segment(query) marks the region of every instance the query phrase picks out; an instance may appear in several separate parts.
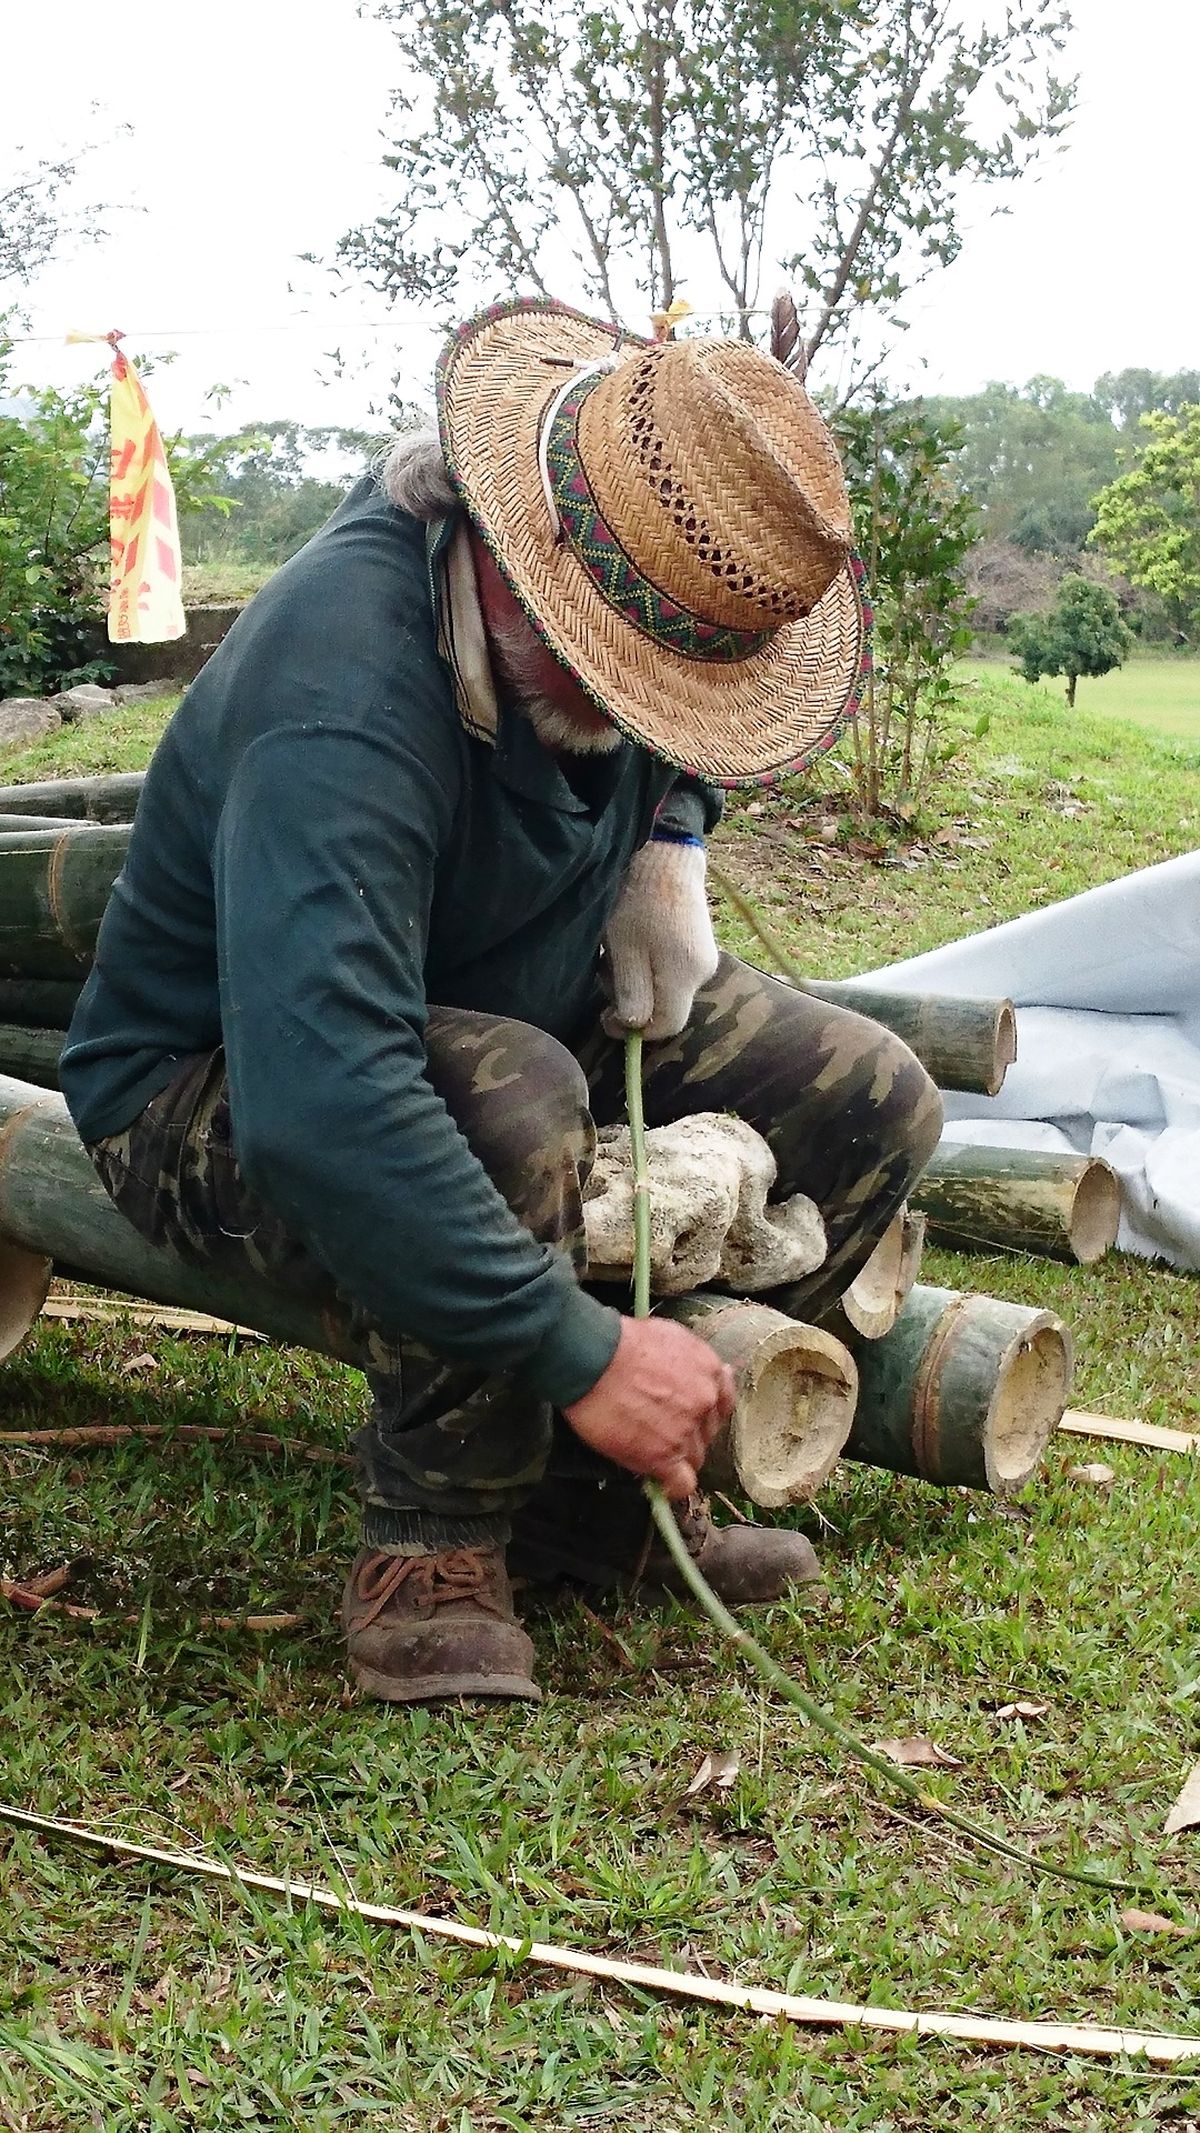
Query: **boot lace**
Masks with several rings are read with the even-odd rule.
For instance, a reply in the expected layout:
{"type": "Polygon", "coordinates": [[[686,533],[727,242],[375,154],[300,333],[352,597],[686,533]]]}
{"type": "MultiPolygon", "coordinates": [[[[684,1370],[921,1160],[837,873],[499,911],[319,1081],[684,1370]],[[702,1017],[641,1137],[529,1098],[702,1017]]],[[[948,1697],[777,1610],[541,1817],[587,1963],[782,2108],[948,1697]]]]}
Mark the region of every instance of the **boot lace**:
{"type": "MultiPolygon", "coordinates": [[[[670,1506],[686,1550],[694,1560],[698,1560],[712,1529],[708,1511],[708,1500],[703,1494],[695,1493],[684,1499],[672,1500],[670,1506]]],[[[650,1518],[634,1572],[635,1582],[640,1582],[653,1567],[656,1574],[661,1566],[669,1564],[670,1558],[654,1523],[650,1518]]]]}
{"type": "Polygon", "coordinates": [[[701,1494],[696,1493],[671,1505],[684,1544],[689,1554],[694,1558],[699,1555],[711,1530],[707,1498],[701,1494]]]}
{"type": "Polygon", "coordinates": [[[488,1590],[491,1559],[485,1550],[464,1548],[423,1556],[398,1555],[382,1551],[369,1555],[357,1572],[355,1598],[362,1604],[351,1625],[355,1633],[369,1627],[403,1586],[408,1588],[417,1616],[430,1616],[439,1606],[471,1600],[483,1611],[503,1619],[505,1611],[493,1591],[488,1590]]]}

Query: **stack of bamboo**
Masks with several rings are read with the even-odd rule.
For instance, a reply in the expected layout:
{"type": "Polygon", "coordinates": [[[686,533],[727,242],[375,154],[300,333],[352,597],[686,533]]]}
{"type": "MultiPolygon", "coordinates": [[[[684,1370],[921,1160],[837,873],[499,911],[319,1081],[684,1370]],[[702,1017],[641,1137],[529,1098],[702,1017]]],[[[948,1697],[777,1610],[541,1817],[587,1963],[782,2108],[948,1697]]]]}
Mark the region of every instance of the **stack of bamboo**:
{"type": "MultiPolygon", "coordinates": [[[[1090,1260],[1114,1242],[1118,1191],[1109,1167],[1096,1161],[971,1148],[939,1152],[922,1181],[915,1212],[898,1221],[847,1295],[835,1329],[815,1329],[728,1297],[692,1298],[675,1306],[733,1362],[741,1390],[735,1428],[718,1455],[722,1473],[766,1506],[803,1500],[815,1491],[841,1452],[898,1471],[1010,1493],[1032,1473],[1065,1406],[1071,1362],[1069,1334],[1050,1313],[916,1285],[923,1229],[954,1243],[1090,1260]]],[[[142,1242],[106,1200],[57,1093],[56,1069],[62,1041],[127,844],[142,779],[130,774],[0,787],[0,1359],[12,1350],[41,1310],[53,1265],[70,1274],[161,1303],[193,1305],[358,1364],[372,1359],[334,1293],[305,1305],[248,1275],[235,1286],[142,1242]]],[[[814,994],[871,1016],[904,1037],[942,1087],[996,1093],[1016,1052],[1012,1003],[916,997],[845,984],[812,984],[814,994]]]]}

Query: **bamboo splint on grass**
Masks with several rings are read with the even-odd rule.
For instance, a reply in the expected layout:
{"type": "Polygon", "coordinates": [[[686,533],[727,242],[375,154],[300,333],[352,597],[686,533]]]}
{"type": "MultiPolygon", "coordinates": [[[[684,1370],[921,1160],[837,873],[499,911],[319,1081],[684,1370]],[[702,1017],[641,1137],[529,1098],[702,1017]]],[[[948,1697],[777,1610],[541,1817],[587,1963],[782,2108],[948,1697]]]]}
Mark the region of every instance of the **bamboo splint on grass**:
{"type": "Polygon", "coordinates": [[[280,1877],[197,1854],[162,1849],[0,1804],[0,1820],[44,1835],[242,1889],[264,1891],[297,1903],[403,1928],[412,1933],[626,1986],[804,2025],[945,2038],[969,2043],[1106,2057],[1142,2057],[1156,2064],[1174,2064],[1200,2057],[1200,2039],[1092,2025],[985,2018],[945,2012],[920,2012],[860,2005],[742,1985],[721,1978],[614,1958],[556,1943],[544,1943],[472,1926],[465,1922],[370,1901],[292,1877],[280,1877]]]}
{"type": "MultiPolygon", "coordinates": [[[[1157,1885],[1128,1881],[1043,1860],[955,1810],[853,1734],[797,1683],[738,1621],[716,1595],[687,1550],[669,1502],[660,1484],[648,1479],[643,1484],[656,1527],[687,1590],[722,1635],[747,1658],[766,1683],[891,1790],[902,1794],[932,1817],[987,1850],[1018,1863],[1037,1876],[1120,1895],[1149,1894],[1171,1896],[1157,1885]]],[[[625,1039],[626,1100],[632,1153],[635,1260],[634,1273],[634,1317],[650,1315],[650,1186],[646,1144],[642,1082],[642,1033],[630,1032],[625,1039]]]]}
{"type": "Polygon", "coordinates": [[[1136,1419],[1112,1417],[1080,1410],[1066,1409],[1059,1424],[1060,1430],[1070,1434],[1153,1449],[1190,1453],[1200,1451],[1200,1432],[1181,1431],[1166,1426],[1149,1424],[1136,1419]]]}

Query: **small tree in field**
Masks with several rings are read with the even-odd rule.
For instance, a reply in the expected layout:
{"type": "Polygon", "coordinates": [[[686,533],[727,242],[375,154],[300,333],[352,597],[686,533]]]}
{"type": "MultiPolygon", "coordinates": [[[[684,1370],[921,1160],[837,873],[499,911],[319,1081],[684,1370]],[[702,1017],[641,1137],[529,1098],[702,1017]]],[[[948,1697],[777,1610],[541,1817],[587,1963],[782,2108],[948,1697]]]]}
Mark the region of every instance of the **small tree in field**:
{"type": "Polygon", "coordinates": [[[1024,678],[1032,684],[1045,676],[1065,675],[1067,681],[1067,704],[1074,707],[1078,677],[1099,677],[1122,664],[1132,639],[1121,618],[1116,597],[1107,587],[1074,574],[1060,582],[1056,606],[1047,613],[1014,616],[1009,627],[1009,640],[1020,659],[1024,678]]]}
{"type": "Polygon", "coordinates": [[[942,717],[957,702],[951,667],[970,645],[972,600],[965,581],[966,559],[978,533],[973,506],[951,477],[962,434],[952,424],[933,422],[919,402],[891,407],[879,402],[868,408],[843,408],[834,421],[875,609],[875,660],[866,695],[851,731],[855,798],[864,819],[890,814],[909,822],[928,799],[930,788],[956,749],[938,737],[942,717]]]}
{"type": "Polygon", "coordinates": [[[1094,499],[1097,517],[1090,539],[1134,584],[1147,588],[1161,598],[1179,639],[1185,643],[1200,624],[1200,405],[1184,405],[1178,413],[1152,412],[1141,419],[1138,458],[1094,499]]]}

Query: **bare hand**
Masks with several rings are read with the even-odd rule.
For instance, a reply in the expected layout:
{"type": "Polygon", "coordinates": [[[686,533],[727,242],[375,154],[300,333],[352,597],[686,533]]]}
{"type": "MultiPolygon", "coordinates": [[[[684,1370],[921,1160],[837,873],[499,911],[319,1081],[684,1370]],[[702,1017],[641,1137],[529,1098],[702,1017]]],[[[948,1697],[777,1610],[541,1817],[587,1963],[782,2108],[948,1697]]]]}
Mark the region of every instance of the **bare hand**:
{"type": "Polygon", "coordinates": [[[610,1365],[587,1394],[562,1412],[582,1441],[616,1464],[660,1482],[670,1500],[681,1499],[695,1492],[707,1448],[732,1415],[735,1402],[733,1373],[698,1336],[673,1321],[651,1317],[643,1320],[623,1319],[618,1347],[610,1365]]]}

